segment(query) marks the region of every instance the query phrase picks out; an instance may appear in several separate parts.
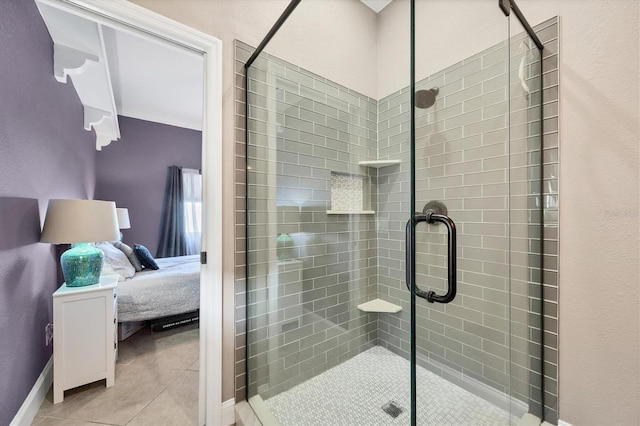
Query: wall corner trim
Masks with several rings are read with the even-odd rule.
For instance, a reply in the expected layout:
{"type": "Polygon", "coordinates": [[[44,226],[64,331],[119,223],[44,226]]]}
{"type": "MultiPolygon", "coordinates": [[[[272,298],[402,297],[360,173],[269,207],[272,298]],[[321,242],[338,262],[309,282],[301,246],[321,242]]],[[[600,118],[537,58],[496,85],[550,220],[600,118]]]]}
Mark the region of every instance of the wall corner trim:
{"type": "Polygon", "coordinates": [[[51,356],[22,405],[11,422],[9,426],[28,425],[32,424],[42,403],[44,400],[48,391],[52,384],[53,380],[53,356],[51,356]]]}
{"type": "Polygon", "coordinates": [[[230,399],[222,403],[222,422],[221,424],[226,426],[236,424],[235,413],[235,397],[230,399]]]}

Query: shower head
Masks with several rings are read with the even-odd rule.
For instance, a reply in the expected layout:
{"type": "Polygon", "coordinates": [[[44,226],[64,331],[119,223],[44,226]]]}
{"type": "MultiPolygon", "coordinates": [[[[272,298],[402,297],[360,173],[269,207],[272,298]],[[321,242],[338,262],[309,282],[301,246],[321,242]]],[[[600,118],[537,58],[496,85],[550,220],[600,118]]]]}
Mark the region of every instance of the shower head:
{"type": "Polygon", "coordinates": [[[435,87],[427,90],[420,90],[416,91],[415,96],[415,106],[418,108],[425,109],[430,107],[434,104],[436,99],[436,96],[439,92],[439,88],[435,87]]]}

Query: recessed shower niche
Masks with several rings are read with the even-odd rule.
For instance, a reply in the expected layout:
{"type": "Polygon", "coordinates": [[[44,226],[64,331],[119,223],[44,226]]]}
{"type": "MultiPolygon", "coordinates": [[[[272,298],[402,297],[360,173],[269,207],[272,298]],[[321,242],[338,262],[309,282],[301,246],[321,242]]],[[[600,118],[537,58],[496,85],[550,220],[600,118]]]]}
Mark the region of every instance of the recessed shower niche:
{"type": "Polygon", "coordinates": [[[372,186],[370,177],[366,175],[360,175],[335,172],[331,172],[331,209],[327,211],[327,214],[376,214],[371,208],[371,196],[372,186]]]}
{"type": "MultiPolygon", "coordinates": [[[[372,197],[377,191],[376,185],[371,180],[371,176],[367,174],[353,174],[331,171],[331,209],[327,211],[327,214],[374,214],[372,197]]],[[[373,160],[359,161],[358,166],[365,168],[368,172],[372,169],[379,169],[400,164],[401,160],[373,160]]]]}

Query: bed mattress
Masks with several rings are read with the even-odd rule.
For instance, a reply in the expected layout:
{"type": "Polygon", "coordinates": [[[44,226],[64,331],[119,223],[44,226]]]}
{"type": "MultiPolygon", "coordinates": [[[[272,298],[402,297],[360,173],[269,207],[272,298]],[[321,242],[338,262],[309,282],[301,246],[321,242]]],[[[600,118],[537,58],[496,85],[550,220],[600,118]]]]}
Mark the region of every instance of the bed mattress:
{"type": "Polygon", "coordinates": [[[132,279],[119,282],[117,287],[118,301],[118,322],[143,321],[193,311],[199,308],[200,268],[200,255],[175,257],[155,259],[161,269],[155,271],[151,270],[136,273],[132,279]]]}

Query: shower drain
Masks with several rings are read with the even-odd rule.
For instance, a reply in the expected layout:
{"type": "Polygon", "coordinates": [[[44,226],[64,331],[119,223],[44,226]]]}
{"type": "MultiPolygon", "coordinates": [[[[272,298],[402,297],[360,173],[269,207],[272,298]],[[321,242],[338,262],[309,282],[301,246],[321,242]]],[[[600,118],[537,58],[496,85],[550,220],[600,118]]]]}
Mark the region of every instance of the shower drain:
{"type": "Polygon", "coordinates": [[[382,406],[382,410],[393,418],[397,418],[404,410],[394,401],[389,401],[389,402],[382,406]]]}

